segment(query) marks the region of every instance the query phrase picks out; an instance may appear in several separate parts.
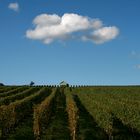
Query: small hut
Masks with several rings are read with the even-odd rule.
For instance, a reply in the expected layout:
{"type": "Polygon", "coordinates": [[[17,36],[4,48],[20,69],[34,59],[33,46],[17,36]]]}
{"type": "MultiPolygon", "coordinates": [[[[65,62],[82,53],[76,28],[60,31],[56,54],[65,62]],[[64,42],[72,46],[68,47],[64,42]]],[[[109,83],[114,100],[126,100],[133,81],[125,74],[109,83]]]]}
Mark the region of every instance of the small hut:
{"type": "Polygon", "coordinates": [[[67,82],[63,81],[60,83],[60,87],[69,87],[69,84],[67,82]]]}

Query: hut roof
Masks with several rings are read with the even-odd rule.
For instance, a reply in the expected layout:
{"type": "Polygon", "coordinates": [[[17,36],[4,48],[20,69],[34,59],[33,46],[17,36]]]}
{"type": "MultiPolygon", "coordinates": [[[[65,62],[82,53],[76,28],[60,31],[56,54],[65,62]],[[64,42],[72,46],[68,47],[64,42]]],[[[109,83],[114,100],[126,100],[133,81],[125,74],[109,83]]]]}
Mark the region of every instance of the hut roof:
{"type": "Polygon", "coordinates": [[[62,85],[68,85],[68,83],[64,81],[63,81],[59,84],[62,85]]]}

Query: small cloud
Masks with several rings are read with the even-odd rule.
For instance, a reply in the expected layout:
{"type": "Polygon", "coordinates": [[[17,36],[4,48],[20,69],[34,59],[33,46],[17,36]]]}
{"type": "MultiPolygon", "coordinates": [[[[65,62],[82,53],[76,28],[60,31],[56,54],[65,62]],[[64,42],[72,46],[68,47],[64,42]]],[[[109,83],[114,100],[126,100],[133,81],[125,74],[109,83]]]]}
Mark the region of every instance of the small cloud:
{"type": "Polygon", "coordinates": [[[140,59],[140,53],[136,51],[131,51],[131,56],[136,59],[140,59]]]}
{"type": "Polygon", "coordinates": [[[135,68],[140,69],[140,64],[139,64],[135,66],[137,67],[135,68]]]}
{"type": "Polygon", "coordinates": [[[136,56],[137,55],[136,51],[132,51],[131,54],[132,56],[136,56]]]}
{"type": "Polygon", "coordinates": [[[34,29],[30,29],[26,31],[26,37],[30,39],[39,40],[46,44],[49,44],[56,40],[63,41],[61,40],[66,40],[67,38],[71,39],[69,38],[73,39],[73,35],[75,35],[75,38],[78,38],[83,41],[91,41],[97,44],[100,44],[111,40],[116,38],[117,37],[119,33],[119,29],[117,27],[113,26],[107,27],[103,27],[103,22],[99,19],[96,18],[94,19],[84,16],[72,13],[66,13],[62,16],[61,16],[54,14],[42,14],[37,16],[33,21],[33,23],[35,27],[34,29]],[[76,33],[81,33],[79,34],[74,34],[76,33]]]}
{"type": "Polygon", "coordinates": [[[19,4],[17,3],[10,3],[8,6],[8,8],[12,10],[17,12],[18,10],[19,12],[19,4]]]}
{"type": "Polygon", "coordinates": [[[92,34],[84,36],[82,38],[83,41],[92,41],[97,44],[101,44],[116,38],[117,37],[119,33],[119,29],[117,27],[113,26],[114,27],[103,27],[98,29],[94,31],[93,32],[92,34]]]}
{"type": "Polygon", "coordinates": [[[116,38],[117,37],[119,33],[119,29],[117,27],[113,26],[111,27],[104,27],[94,31],[93,34],[92,38],[95,43],[97,44],[101,44],[105,42],[109,41],[116,38]]]}

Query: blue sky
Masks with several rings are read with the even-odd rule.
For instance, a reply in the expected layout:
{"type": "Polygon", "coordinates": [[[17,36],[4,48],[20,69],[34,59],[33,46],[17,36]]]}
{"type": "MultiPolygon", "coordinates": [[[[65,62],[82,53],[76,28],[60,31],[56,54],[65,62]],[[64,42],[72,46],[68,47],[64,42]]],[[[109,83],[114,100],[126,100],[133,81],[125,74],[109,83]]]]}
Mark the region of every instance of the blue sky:
{"type": "MultiPolygon", "coordinates": [[[[31,0],[27,1],[21,0],[4,0],[0,2],[0,82],[7,84],[27,84],[32,80],[37,84],[58,84],[63,80],[64,80],[71,84],[90,85],[131,85],[140,84],[140,10],[140,0],[58,0],[60,1],[52,0],[31,0]],[[35,35],[38,24],[32,25],[37,16],[41,16],[43,14],[51,16],[55,14],[58,18],[63,19],[64,15],[71,16],[74,14],[75,18],[81,17],[81,22],[80,30],[77,29],[77,25],[72,26],[69,34],[65,33],[56,35],[54,36],[53,32],[59,30],[57,26],[54,30],[48,31],[44,38],[48,40],[48,34],[51,34],[51,38],[52,42],[44,43],[44,40],[35,35]],[[92,28],[88,26],[84,31],[82,26],[84,22],[82,19],[87,19],[91,26],[92,22],[92,19],[96,21],[97,19],[102,22],[102,27],[92,28]],[[115,31],[111,32],[108,39],[104,39],[99,36],[103,28],[107,28],[107,32],[109,26],[111,31],[115,27],[118,31],[118,35],[115,31]],[[81,40],[82,36],[86,36],[86,41],[81,40]],[[29,36],[27,36],[27,31],[32,31],[34,33],[29,32],[29,36]],[[11,6],[9,5],[17,3],[17,5],[11,6]],[[97,41],[95,37],[98,37],[98,43],[97,41]],[[110,36],[114,34],[114,38],[110,36]],[[62,38],[66,36],[69,38],[62,38]],[[99,43],[102,38],[103,41],[99,43]]],[[[48,22],[46,19],[45,23],[45,27],[48,27],[48,22]]],[[[70,21],[73,25],[74,20],[70,21]]],[[[39,29],[39,33],[43,34],[39,29]]],[[[69,21],[66,22],[71,25],[69,21]]]]}

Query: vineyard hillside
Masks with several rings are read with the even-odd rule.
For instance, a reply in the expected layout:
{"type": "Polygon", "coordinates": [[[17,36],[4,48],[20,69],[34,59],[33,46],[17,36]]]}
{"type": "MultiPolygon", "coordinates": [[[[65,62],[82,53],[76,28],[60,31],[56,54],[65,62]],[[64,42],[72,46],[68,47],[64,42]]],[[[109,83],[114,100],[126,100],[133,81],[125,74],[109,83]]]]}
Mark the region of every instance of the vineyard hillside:
{"type": "Polygon", "coordinates": [[[139,140],[140,138],[140,86],[74,86],[72,87],[64,86],[11,86],[1,86],[0,89],[0,140],[139,140]]]}

